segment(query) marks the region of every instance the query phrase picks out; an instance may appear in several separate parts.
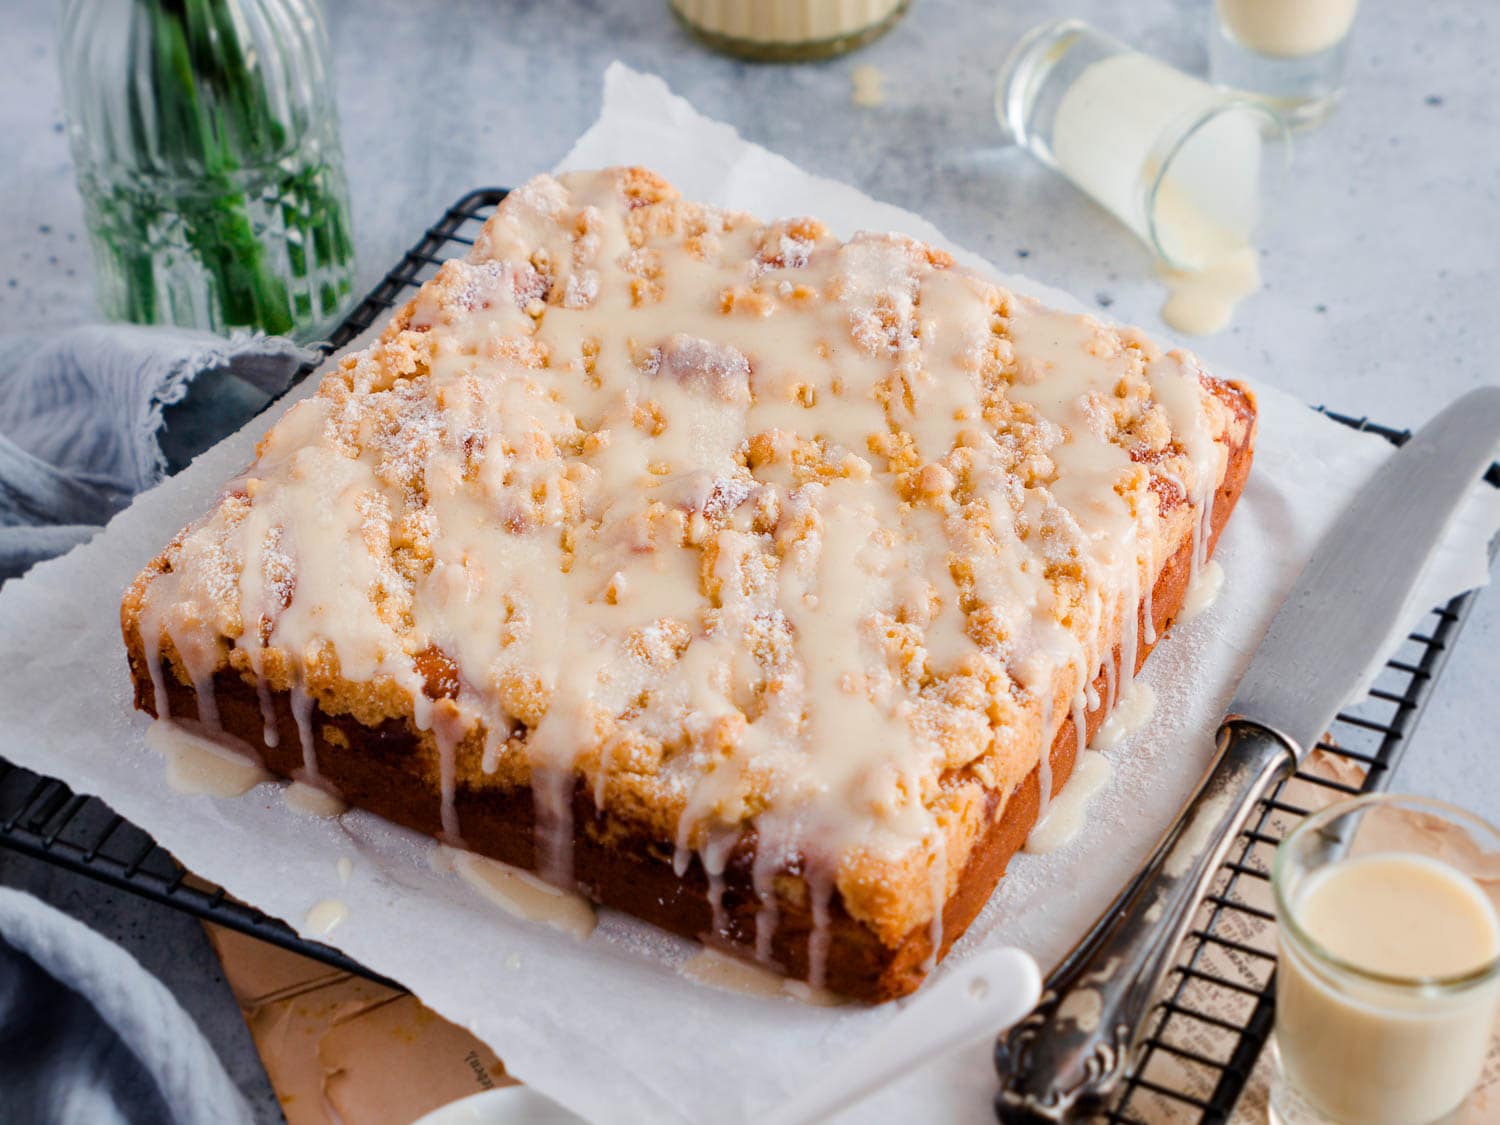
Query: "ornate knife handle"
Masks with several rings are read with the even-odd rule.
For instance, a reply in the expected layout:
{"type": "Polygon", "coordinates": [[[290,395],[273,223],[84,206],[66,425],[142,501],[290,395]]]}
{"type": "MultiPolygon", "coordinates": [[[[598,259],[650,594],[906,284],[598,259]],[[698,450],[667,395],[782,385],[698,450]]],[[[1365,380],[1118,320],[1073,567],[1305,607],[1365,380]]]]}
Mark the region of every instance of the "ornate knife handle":
{"type": "Polygon", "coordinates": [[[1036,1010],[999,1039],[995,1061],[1003,1083],[996,1097],[996,1112],[1004,1124],[1070,1121],[1075,1111],[1091,1108],[1113,1091],[1129,1067],[1154,999],[1211,881],[1261,796],[1270,785],[1293,769],[1302,752],[1293,740],[1265,726],[1232,716],[1220,728],[1212,767],[1176,821],[1123,892],[1053,974],[1036,1010]]]}

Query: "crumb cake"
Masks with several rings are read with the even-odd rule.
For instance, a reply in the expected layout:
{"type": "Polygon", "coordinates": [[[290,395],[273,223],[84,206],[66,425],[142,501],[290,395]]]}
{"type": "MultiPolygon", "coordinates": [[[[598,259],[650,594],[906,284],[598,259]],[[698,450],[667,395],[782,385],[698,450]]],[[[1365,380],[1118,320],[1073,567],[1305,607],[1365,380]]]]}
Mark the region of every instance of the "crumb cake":
{"type": "Polygon", "coordinates": [[[688,201],[652,172],[634,168],[536,178],[504,199],[465,259],[446,262],[366,350],[348,356],[265,434],[254,463],[143,571],[123,597],[122,621],[138,708],[213,732],[272,770],[675,931],[849,996],[881,1001],[913,990],[985,903],[1012,855],[1178,609],[1239,494],[1249,467],[1255,415],[1248,392],[1130,330],[1047,308],[955,265],[947,254],[901,235],[862,233],[842,243],[813,218],[770,222],[688,201]]]}

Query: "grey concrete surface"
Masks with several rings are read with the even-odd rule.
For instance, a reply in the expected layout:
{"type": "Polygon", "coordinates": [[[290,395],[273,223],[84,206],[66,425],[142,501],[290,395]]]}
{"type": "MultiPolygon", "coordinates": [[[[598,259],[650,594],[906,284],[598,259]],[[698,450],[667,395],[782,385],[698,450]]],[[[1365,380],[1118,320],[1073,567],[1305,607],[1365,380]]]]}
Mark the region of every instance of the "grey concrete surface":
{"type": "MultiPolygon", "coordinates": [[[[1002,141],[991,110],[993,75],[1011,43],[1027,26],[1053,15],[1081,15],[1183,67],[1202,69],[1208,0],[978,2],[915,0],[910,17],[886,38],[847,60],[797,67],[743,65],[702,51],[677,28],[660,0],[328,0],[362,283],[371,285],[448,202],[478,184],[514,184],[556,162],[597,112],[603,68],[614,58],[660,74],[698,106],[796,161],[927,215],[960,243],[1095,303],[1109,315],[1160,332],[1160,289],[1145,250],[1099,208],[1002,141]],[[876,109],[851,105],[851,70],[865,63],[884,71],[887,102],[876,109]]],[[[1418,424],[1461,391],[1500,378],[1500,270],[1500,70],[1492,65],[1500,8],[1462,0],[1367,0],[1356,28],[1345,103],[1325,127],[1297,138],[1292,177],[1262,252],[1266,289],[1247,303],[1230,332],[1193,345],[1206,360],[1269,380],[1309,400],[1398,425],[1418,424]]],[[[0,333],[63,326],[94,318],[89,261],[61,118],[53,2],[8,0],[0,91],[0,333]]],[[[32,887],[126,944],[176,991],[216,1043],[267,1122],[278,1115],[197,924],[9,858],[0,859],[0,881],[32,887]]],[[[1435,794],[1500,817],[1500,782],[1490,764],[1500,724],[1500,596],[1485,595],[1396,778],[1397,787],[1435,794]]]]}

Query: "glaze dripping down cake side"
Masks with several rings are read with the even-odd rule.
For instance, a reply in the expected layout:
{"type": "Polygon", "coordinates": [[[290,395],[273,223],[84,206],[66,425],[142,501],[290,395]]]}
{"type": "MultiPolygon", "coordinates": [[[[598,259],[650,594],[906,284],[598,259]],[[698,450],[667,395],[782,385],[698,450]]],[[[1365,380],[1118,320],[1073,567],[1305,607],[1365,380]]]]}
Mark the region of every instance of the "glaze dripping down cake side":
{"type": "Polygon", "coordinates": [[[539,177],[506,198],[465,260],[447,262],[366,351],[347,356],[261,440],[256,461],[126,591],[121,616],[139,708],[219,733],[277,773],[337,792],[352,804],[541,875],[660,925],[852,996],[882,1000],[911,991],[978,911],[1039,813],[1181,604],[1245,482],[1255,421],[1249,394],[1131,331],[1048,309],[956,266],[944,253],[898,235],[860,234],[843,244],[811,218],[772,223],[690,202],[644,169],[539,177]]]}

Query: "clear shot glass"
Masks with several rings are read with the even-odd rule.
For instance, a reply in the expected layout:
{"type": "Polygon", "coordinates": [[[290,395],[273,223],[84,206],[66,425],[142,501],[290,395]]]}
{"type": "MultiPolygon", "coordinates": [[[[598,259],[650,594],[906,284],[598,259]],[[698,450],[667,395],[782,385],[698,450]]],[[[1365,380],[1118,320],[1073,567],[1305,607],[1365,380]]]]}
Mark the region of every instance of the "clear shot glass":
{"type": "Polygon", "coordinates": [[[1198,271],[1249,246],[1266,198],[1286,172],[1286,149],[1265,142],[1285,139],[1286,129],[1277,114],[1259,99],[1216,88],[1125,45],[1081,21],[1066,19],[1043,24],[1022,37],[996,80],[996,114],[1012,139],[1081,188],[1134,232],[1173,270],[1198,271]]]}
{"type": "Polygon", "coordinates": [[[1277,1072],[1273,1080],[1271,1120],[1286,1125],[1414,1125],[1445,1120],[1464,1103],[1479,1079],[1492,1036],[1500,990],[1500,917],[1480,882],[1500,872],[1500,832],[1481,819],[1446,803],[1419,797],[1375,795],[1336,804],[1302,822],[1278,847],[1272,873],[1279,952],[1275,1030],[1277,1072]]]}
{"type": "Polygon", "coordinates": [[[1331,113],[1341,95],[1350,34],[1357,11],[1358,0],[1213,0],[1209,42],[1210,74],[1215,83],[1264,97],[1294,127],[1307,127],[1321,122],[1331,113]]]}

